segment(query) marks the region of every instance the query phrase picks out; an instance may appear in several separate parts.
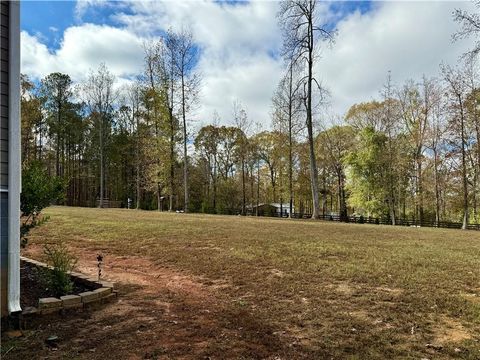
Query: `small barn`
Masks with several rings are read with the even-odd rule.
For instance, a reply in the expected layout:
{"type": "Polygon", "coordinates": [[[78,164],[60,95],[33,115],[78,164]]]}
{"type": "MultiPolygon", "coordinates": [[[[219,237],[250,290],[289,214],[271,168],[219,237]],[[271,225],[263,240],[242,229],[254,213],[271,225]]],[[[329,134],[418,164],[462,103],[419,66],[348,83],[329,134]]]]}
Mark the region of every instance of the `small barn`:
{"type": "MultiPolygon", "coordinates": [[[[290,208],[288,203],[262,203],[258,205],[258,216],[276,216],[280,217],[282,214],[282,217],[289,217],[290,213],[290,208]]],[[[257,207],[255,204],[252,208],[252,213],[255,214],[257,213],[257,207]]],[[[296,211],[292,208],[292,214],[296,211]]]]}

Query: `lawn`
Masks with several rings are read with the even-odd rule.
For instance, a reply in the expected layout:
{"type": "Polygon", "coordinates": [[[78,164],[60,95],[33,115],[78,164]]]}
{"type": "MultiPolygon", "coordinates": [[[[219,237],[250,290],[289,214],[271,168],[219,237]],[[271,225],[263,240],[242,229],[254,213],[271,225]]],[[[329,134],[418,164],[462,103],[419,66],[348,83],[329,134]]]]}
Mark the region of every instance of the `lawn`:
{"type": "Polygon", "coordinates": [[[101,251],[105,256],[105,277],[119,282],[121,294],[118,302],[95,311],[51,320],[50,324],[27,332],[25,337],[2,345],[2,352],[10,345],[6,358],[26,357],[33,354],[55,358],[130,358],[137,359],[174,358],[261,358],[282,359],[305,358],[363,359],[406,358],[419,359],[480,358],[480,232],[426,228],[411,228],[280,219],[165,213],[129,210],[52,207],[45,211],[52,219],[34,231],[24,255],[41,259],[41,244],[65,241],[80,260],[80,271],[95,274],[95,255],[101,251]],[[42,339],[53,333],[61,339],[58,351],[52,352],[43,346],[42,339]]]}

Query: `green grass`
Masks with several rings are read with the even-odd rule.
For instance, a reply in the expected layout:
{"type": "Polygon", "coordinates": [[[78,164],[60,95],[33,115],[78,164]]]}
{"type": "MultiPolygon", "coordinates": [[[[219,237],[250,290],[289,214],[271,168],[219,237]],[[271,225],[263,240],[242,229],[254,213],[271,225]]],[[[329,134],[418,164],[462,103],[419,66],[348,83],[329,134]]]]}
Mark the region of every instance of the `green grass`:
{"type": "Polygon", "coordinates": [[[52,218],[47,224],[33,231],[31,243],[66,241],[71,246],[98,250],[117,255],[133,255],[148,258],[159,266],[168,267],[200,279],[207,286],[221,282],[228,285],[220,289],[212,287],[212,292],[235,312],[237,308],[254,315],[255,319],[271,328],[293,355],[314,358],[423,358],[480,358],[480,232],[425,228],[410,228],[277,219],[161,213],[129,210],[52,207],[44,211],[52,218]],[[440,343],[444,348],[438,352],[426,347],[426,343],[440,343]]]}

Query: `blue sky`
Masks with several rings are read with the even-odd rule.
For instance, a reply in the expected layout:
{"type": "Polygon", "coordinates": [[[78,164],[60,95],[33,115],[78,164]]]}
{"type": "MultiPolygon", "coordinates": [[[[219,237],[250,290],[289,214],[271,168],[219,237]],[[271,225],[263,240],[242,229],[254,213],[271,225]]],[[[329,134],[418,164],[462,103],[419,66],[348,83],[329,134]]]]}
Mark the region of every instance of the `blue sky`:
{"type": "Polygon", "coordinates": [[[33,1],[21,1],[21,29],[27,31],[31,34],[41,34],[43,41],[51,48],[56,48],[63,32],[68,27],[74,25],[74,16],[75,2],[69,1],[62,2],[60,1],[53,2],[33,1]],[[52,27],[58,29],[58,31],[52,31],[52,27]]]}
{"type": "MultiPolygon", "coordinates": [[[[76,82],[81,82],[91,69],[104,62],[117,77],[118,86],[125,84],[143,70],[143,42],[156,37],[170,27],[177,29],[185,25],[191,28],[202,51],[198,66],[203,78],[202,95],[199,107],[195,115],[198,124],[206,123],[216,109],[224,123],[230,122],[232,101],[240,100],[254,122],[269,123],[271,97],[285,69],[278,51],[281,46],[281,36],[275,15],[279,3],[272,1],[180,1],[156,2],[128,1],[102,2],[98,0],[84,2],[64,1],[21,1],[22,52],[22,71],[37,80],[53,71],[61,71],[69,74],[76,82]]],[[[451,37],[457,26],[452,20],[451,13],[456,8],[472,9],[472,2],[348,2],[321,2],[321,15],[330,26],[337,28],[338,34],[334,47],[321,49],[322,58],[315,69],[318,77],[331,92],[330,113],[341,116],[356,102],[370,100],[378,96],[387,72],[391,70],[394,81],[400,84],[407,79],[437,75],[440,62],[455,63],[460,55],[471,45],[471,41],[452,44],[451,37]]]]}
{"type": "MultiPolygon", "coordinates": [[[[90,6],[85,12],[80,19],[76,17],[76,13],[77,1],[21,1],[21,28],[31,34],[35,34],[41,38],[48,48],[54,50],[59,48],[63,32],[69,27],[79,25],[83,23],[90,23],[113,26],[120,26],[120,24],[111,18],[118,10],[120,2],[116,1],[112,7],[98,7],[90,6]]],[[[358,10],[363,14],[371,10],[372,6],[371,1],[334,1],[330,3],[331,12],[339,14],[342,18],[358,10]]],[[[226,0],[217,0],[216,3],[223,6],[247,6],[250,1],[226,0]]],[[[123,7],[122,11],[128,13],[128,7],[123,7]]],[[[336,26],[333,22],[330,26],[336,26]]]]}
{"type": "Polygon", "coordinates": [[[79,20],[76,16],[77,1],[21,1],[21,28],[32,34],[37,34],[43,39],[45,44],[51,49],[57,49],[59,48],[63,33],[68,27],[79,25],[83,23],[90,23],[114,26],[118,25],[111,19],[111,15],[115,13],[115,8],[111,7],[89,7],[79,20]]]}

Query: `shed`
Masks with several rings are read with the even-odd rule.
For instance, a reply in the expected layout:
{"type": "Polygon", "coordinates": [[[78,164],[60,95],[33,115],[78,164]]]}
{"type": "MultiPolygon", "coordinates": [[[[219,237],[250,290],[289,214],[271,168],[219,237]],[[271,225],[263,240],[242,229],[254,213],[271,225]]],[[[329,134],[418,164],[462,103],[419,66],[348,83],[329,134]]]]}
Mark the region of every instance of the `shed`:
{"type": "MultiPolygon", "coordinates": [[[[288,203],[262,203],[258,205],[258,214],[261,216],[280,216],[281,213],[283,217],[288,217],[290,212],[289,205],[288,203]]],[[[255,206],[251,207],[253,213],[256,213],[257,209],[257,205],[253,205],[255,206]]],[[[293,212],[294,214],[294,208],[292,208],[293,212]]]]}

